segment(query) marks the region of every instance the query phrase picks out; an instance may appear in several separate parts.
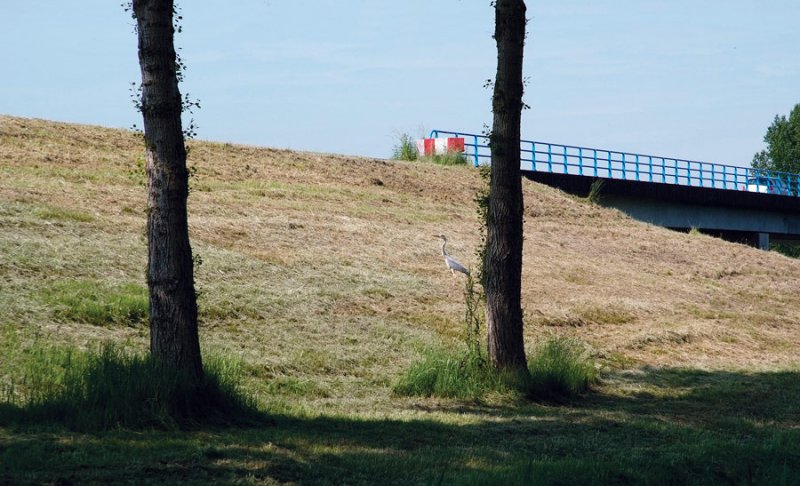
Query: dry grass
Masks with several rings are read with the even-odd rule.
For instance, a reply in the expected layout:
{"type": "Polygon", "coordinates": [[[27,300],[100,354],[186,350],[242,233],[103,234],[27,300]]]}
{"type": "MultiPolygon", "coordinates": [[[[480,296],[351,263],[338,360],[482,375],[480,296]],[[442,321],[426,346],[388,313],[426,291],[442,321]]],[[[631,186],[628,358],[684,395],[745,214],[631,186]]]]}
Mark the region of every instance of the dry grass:
{"type": "MultiPolygon", "coordinates": [[[[189,161],[196,169],[189,206],[193,249],[203,260],[195,275],[200,293],[201,339],[205,352],[243,362],[246,385],[279,426],[249,431],[200,431],[180,436],[121,431],[101,436],[15,430],[0,426],[0,463],[14,464],[0,472],[0,483],[122,482],[253,483],[296,482],[403,483],[530,484],[535,471],[538,482],[657,483],[666,476],[685,483],[742,482],[786,483],[797,471],[796,409],[800,343],[800,261],[703,236],[681,234],[645,224],[542,185],[525,181],[526,221],[523,294],[528,349],[552,335],[581,339],[605,367],[597,392],[575,406],[553,407],[491,398],[480,403],[392,395],[392,386],[426,347],[456,344],[462,337],[463,283],[446,272],[433,234],[447,233],[452,254],[473,267],[479,238],[473,196],[482,184],[474,169],[192,141],[189,161]]],[[[145,220],[141,141],[131,132],[0,116],[0,346],[0,393],[36,341],[85,347],[108,341],[139,350],[147,349],[148,331],[145,322],[87,324],[71,320],[57,291],[95,282],[106,290],[144,286],[145,220]]]]}
{"type": "MultiPolygon", "coordinates": [[[[475,266],[474,250],[479,243],[473,195],[482,183],[473,169],[192,141],[189,161],[196,169],[190,199],[190,225],[194,250],[204,260],[196,275],[201,294],[202,340],[207,348],[232,350],[252,365],[254,378],[313,382],[318,394],[303,395],[301,406],[351,411],[353,406],[366,410],[389,400],[388,384],[416,355],[414,349],[436,339],[458,340],[463,312],[462,285],[445,271],[433,234],[448,234],[451,254],[475,266]],[[381,396],[364,390],[376,386],[386,389],[381,396]]],[[[526,220],[523,297],[527,319],[526,337],[529,347],[551,333],[586,341],[606,364],[725,369],[772,370],[798,366],[800,298],[800,262],[700,235],[681,234],[641,223],[539,184],[525,182],[526,220]]],[[[147,329],[126,327],[92,327],[58,319],[39,294],[61,280],[100,279],[116,284],[144,282],[144,199],[140,141],[130,132],[0,116],[0,279],[0,323],[48,333],[70,342],[112,339],[143,347],[147,329]]]]}

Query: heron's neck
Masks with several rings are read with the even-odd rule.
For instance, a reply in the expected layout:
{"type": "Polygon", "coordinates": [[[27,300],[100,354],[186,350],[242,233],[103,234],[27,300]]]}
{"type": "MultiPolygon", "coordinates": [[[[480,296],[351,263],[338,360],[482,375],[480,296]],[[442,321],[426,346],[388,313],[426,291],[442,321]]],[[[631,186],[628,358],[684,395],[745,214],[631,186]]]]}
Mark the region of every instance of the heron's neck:
{"type": "Polygon", "coordinates": [[[445,240],[442,240],[440,244],[441,252],[443,256],[447,256],[447,253],[445,247],[447,243],[445,240]]]}

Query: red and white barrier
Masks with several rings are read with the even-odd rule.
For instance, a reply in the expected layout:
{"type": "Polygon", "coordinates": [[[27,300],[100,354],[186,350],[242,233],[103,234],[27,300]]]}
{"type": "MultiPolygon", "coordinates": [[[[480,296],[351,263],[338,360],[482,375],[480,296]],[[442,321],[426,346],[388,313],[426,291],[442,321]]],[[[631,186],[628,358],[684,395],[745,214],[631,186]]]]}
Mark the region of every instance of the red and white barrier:
{"type": "Polygon", "coordinates": [[[450,137],[446,138],[427,138],[420,140],[416,140],[416,144],[419,154],[425,156],[442,155],[453,152],[464,152],[465,148],[464,142],[464,138],[458,137],[450,137]]]}

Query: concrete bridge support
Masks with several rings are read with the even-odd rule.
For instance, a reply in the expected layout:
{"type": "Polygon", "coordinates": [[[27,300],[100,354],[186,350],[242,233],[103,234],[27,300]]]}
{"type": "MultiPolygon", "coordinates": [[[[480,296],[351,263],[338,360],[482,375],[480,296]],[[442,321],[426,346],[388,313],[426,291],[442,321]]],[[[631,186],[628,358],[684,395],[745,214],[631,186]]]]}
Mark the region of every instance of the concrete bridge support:
{"type": "MultiPolygon", "coordinates": [[[[765,250],[769,249],[771,239],[787,241],[800,240],[800,197],[689,186],[683,186],[618,179],[600,179],[604,182],[599,196],[601,205],[617,208],[636,219],[669,228],[688,230],[692,228],[733,241],[743,242],[765,250]]],[[[567,174],[558,174],[542,172],[523,172],[524,176],[536,181],[556,187],[570,193],[586,197],[596,178],[567,174]]]]}
{"type": "Polygon", "coordinates": [[[761,232],[759,233],[758,234],[758,248],[762,250],[769,250],[770,248],[770,234],[761,232]]]}

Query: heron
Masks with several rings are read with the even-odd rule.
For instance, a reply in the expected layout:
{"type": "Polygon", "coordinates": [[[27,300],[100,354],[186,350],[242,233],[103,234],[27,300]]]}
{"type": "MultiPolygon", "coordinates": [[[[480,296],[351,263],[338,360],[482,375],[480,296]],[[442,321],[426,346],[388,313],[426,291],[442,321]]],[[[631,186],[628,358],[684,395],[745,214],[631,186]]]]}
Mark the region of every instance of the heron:
{"type": "Polygon", "coordinates": [[[470,274],[469,270],[463,265],[448,254],[446,250],[447,239],[444,234],[434,235],[434,237],[440,238],[440,244],[441,252],[447,267],[451,272],[454,276],[456,271],[468,275],[470,274]]]}

